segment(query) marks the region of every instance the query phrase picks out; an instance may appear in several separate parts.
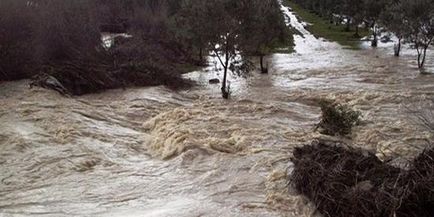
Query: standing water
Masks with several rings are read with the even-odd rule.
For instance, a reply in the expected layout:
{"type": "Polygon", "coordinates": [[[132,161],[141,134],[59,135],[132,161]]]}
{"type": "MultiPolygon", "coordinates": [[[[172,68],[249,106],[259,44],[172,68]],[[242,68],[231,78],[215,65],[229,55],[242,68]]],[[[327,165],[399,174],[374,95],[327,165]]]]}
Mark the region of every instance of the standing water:
{"type": "Polygon", "coordinates": [[[316,38],[305,29],[303,24],[289,9],[282,6],[289,24],[302,34],[295,37],[296,49],[295,54],[275,54],[269,57],[270,75],[253,72],[249,78],[232,81],[233,98],[228,101],[220,99],[219,85],[209,85],[207,81],[217,75],[212,71],[191,74],[201,85],[192,90],[176,93],[162,87],[140,88],[124,90],[113,90],[102,93],[73,98],[66,98],[46,89],[28,89],[25,81],[0,83],[0,216],[315,216],[314,209],[305,199],[288,189],[286,178],[291,166],[289,159],[293,148],[310,142],[314,139],[324,137],[313,130],[321,116],[315,101],[324,97],[349,104],[363,113],[363,123],[354,131],[352,144],[375,151],[382,158],[410,158],[418,153],[432,137],[408,112],[411,108],[421,111],[432,110],[432,105],[424,102],[434,97],[434,76],[421,75],[414,66],[414,54],[406,53],[400,58],[394,58],[387,48],[357,51],[343,49],[339,45],[316,38]]]}

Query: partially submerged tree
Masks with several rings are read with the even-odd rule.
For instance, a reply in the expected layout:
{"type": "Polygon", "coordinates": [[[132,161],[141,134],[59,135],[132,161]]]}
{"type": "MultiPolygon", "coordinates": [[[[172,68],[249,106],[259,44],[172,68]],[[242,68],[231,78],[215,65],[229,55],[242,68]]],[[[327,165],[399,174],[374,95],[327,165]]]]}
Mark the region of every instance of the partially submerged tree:
{"type": "Polygon", "coordinates": [[[400,1],[391,1],[385,8],[380,17],[380,23],[387,28],[387,30],[395,34],[395,35],[398,39],[398,41],[395,45],[394,50],[394,55],[396,56],[400,56],[401,48],[402,41],[405,35],[408,30],[408,26],[403,22],[405,17],[403,10],[399,2],[400,1]]]}
{"type": "Polygon", "coordinates": [[[264,57],[268,54],[275,48],[281,44],[286,44],[287,40],[291,40],[289,30],[284,23],[278,3],[274,0],[242,0],[237,2],[244,6],[241,8],[246,8],[240,16],[241,24],[241,33],[242,37],[241,44],[242,48],[248,55],[259,56],[260,62],[260,68],[262,73],[267,73],[268,69],[264,64],[264,57]]]}
{"type": "Polygon", "coordinates": [[[234,68],[234,66],[236,59],[239,54],[238,47],[240,37],[239,30],[240,23],[231,12],[234,3],[229,0],[209,0],[207,5],[210,18],[208,24],[212,27],[208,29],[210,36],[209,47],[223,68],[223,78],[221,90],[223,98],[228,99],[230,94],[230,89],[227,83],[228,71],[234,68]]]}
{"type": "Polygon", "coordinates": [[[378,43],[378,21],[382,12],[383,10],[384,12],[388,0],[364,0],[363,2],[364,4],[363,15],[362,15],[365,21],[372,30],[372,34],[373,38],[371,42],[371,46],[373,47],[377,47],[378,43]]]}
{"type": "Polygon", "coordinates": [[[381,16],[381,22],[387,29],[395,34],[398,38],[398,42],[395,48],[395,56],[400,56],[401,42],[403,40],[412,44],[417,52],[417,56],[418,68],[422,70],[424,67],[426,60],[426,55],[428,47],[434,42],[434,5],[431,0],[392,0],[383,12],[381,16]]]}
{"type": "Polygon", "coordinates": [[[345,16],[346,18],[346,26],[345,31],[350,31],[351,24],[356,25],[354,26],[358,27],[360,19],[360,15],[361,17],[363,13],[363,1],[357,0],[342,0],[340,8],[340,14],[345,16]]]}
{"type": "Polygon", "coordinates": [[[240,76],[246,74],[251,68],[251,63],[247,57],[250,56],[260,56],[261,72],[267,71],[263,61],[265,56],[272,51],[273,48],[291,39],[283,18],[279,3],[274,0],[242,0],[238,1],[224,0],[186,0],[182,6],[176,21],[179,32],[195,49],[199,50],[200,59],[203,60],[203,55],[210,54],[217,59],[218,63],[223,69],[222,89],[221,89],[223,98],[229,98],[228,73],[232,72],[240,76]]]}
{"type": "Polygon", "coordinates": [[[405,34],[406,38],[409,42],[413,43],[417,51],[418,55],[418,65],[419,69],[423,69],[426,59],[426,53],[428,48],[434,40],[434,5],[431,0],[401,0],[401,7],[403,11],[404,16],[403,23],[408,28],[405,34]]]}

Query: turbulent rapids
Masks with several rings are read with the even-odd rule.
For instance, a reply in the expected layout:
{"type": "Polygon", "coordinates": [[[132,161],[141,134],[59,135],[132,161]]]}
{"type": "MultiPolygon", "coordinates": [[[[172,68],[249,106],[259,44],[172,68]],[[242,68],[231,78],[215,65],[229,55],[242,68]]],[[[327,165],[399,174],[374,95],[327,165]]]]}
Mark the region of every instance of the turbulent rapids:
{"type": "MultiPolygon", "coordinates": [[[[325,98],[348,104],[363,113],[362,124],[354,130],[352,145],[375,151],[380,159],[398,159],[399,163],[416,156],[434,136],[417,121],[412,112],[429,112],[434,106],[428,102],[434,97],[434,75],[422,75],[414,66],[415,50],[406,49],[401,58],[394,58],[391,46],[355,51],[344,49],[337,44],[315,38],[288,8],[281,6],[287,16],[287,22],[303,35],[295,37],[295,54],[274,54],[267,58],[270,70],[269,76],[254,72],[246,78],[231,78],[232,99],[228,101],[220,99],[219,85],[208,85],[209,79],[221,75],[210,68],[186,75],[198,82],[198,86],[191,90],[176,92],[160,87],[113,90],[102,93],[71,98],[65,98],[52,91],[36,88],[28,89],[28,81],[0,83],[0,216],[312,216],[316,215],[312,205],[302,197],[287,189],[287,173],[291,168],[289,158],[294,148],[325,136],[313,131],[320,118],[320,110],[315,101],[325,98]]],[[[433,52],[429,50],[428,60],[434,59],[433,52]]],[[[427,71],[434,70],[432,65],[427,65],[427,71]]]]}

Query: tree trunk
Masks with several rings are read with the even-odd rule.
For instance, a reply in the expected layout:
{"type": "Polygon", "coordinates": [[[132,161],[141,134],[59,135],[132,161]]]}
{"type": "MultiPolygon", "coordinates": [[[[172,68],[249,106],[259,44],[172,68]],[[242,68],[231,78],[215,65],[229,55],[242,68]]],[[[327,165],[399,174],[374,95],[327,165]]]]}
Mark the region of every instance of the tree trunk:
{"type": "Polygon", "coordinates": [[[222,97],[225,99],[229,99],[229,94],[230,94],[228,89],[227,88],[227,74],[229,63],[229,53],[230,52],[226,51],[225,59],[225,63],[223,67],[224,67],[224,73],[222,85],[221,92],[222,90],[222,97]]]}
{"type": "Polygon", "coordinates": [[[355,38],[360,38],[359,31],[359,27],[357,24],[355,28],[356,30],[356,31],[354,35],[355,38]]]}
{"type": "Polygon", "coordinates": [[[200,46],[199,51],[199,60],[201,65],[204,63],[203,58],[203,50],[202,46],[200,46]]]}
{"type": "Polygon", "coordinates": [[[372,48],[373,47],[377,47],[378,43],[377,34],[377,32],[375,24],[374,23],[373,30],[373,37],[374,37],[371,43],[372,48]]]}
{"type": "Polygon", "coordinates": [[[423,65],[422,64],[421,57],[422,59],[422,51],[420,50],[418,45],[416,45],[416,49],[418,54],[417,57],[418,55],[418,68],[421,69],[422,69],[423,65]]]}
{"type": "Polygon", "coordinates": [[[222,85],[221,92],[222,90],[222,96],[224,99],[228,99],[229,97],[229,95],[226,88],[227,78],[227,67],[224,67],[224,73],[222,85]]]}
{"type": "Polygon", "coordinates": [[[423,69],[424,67],[426,57],[426,53],[428,46],[424,46],[423,49],[423,50],[419,55],[419,59],[420,59],[422,60],[418,60],[419,64],[419,69],[423,69]]]}
{"type": "Polygon", "coordinates": [[[347,24],[345,30],[347,32],[351,31],[350,30],[351,20],[351,18],[347,18],[347,24]]]}
{"type": "Polygon", "coordinates": [[[401,42],[402,38],[400,37],[399,36],[398,43],[395,48],[394,51],[395,56],[398,57],[400,56],[401,46],[401,42]]]}
{"type": "Polygon", "coordinates": [[[416,47],[418,52],[418,64],[420,70],[421,68],[421,71],[424,67],[425,62],[426,58],[426,53],[429,46],[430,46],[434,39],[434,37],[430,39],[427,43],[423,45],[423,50],[421,51],[419,51],[418,47],[416,47]]]}
{"type": "Polygon", "coordinates": [[[264,67],[264,63],[263,65],[264,59],[264,55],[260,55],[260,61],[261,73],[266,74],[268,73],[268,68],[264,67]]]}

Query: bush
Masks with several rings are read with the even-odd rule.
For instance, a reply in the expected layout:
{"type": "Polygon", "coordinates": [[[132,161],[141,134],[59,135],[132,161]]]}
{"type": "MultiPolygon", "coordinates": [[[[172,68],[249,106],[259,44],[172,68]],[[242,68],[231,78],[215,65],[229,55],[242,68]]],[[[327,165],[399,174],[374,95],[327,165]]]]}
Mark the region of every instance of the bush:
{"type": "Polygon", "coordinates": [[[391,216],[404,217],[425,217],[434,216],[434,149],[422,153],[419,157],[415,159],[408,171],[393,167],[379,160],[373,153],[340,145],[319,143],[295,149],[293,158],[294,168],[290,178],[292,186],[300,193],[304,195],[314,203],[320,213],[327,217],[346,217],[350,216],[365,217],[387,217],[391,216]]]}
{"type": "Polygon", "coordinates": [[[317,126],[317,128],[320,128],[322,133],[333,136],[339,135],[340,136],[344,136],[352,133],[352,128],[360,123],[360,119],[361,113],[351,109],[347,106],[343,105],[327,100],[321,100],[319,103],[321,108],[322,116],[322,120],[317,126]]]}

